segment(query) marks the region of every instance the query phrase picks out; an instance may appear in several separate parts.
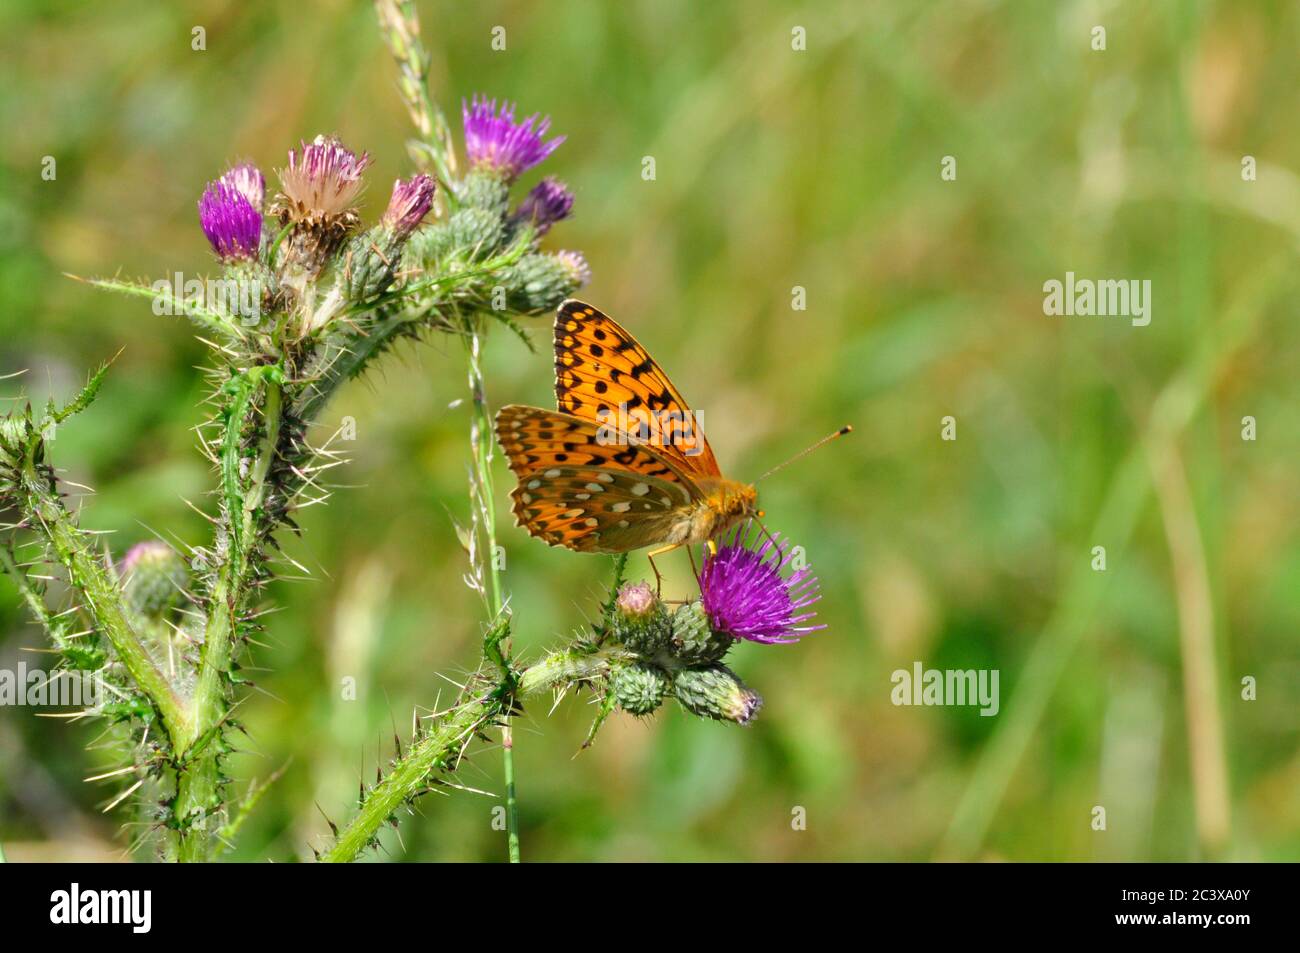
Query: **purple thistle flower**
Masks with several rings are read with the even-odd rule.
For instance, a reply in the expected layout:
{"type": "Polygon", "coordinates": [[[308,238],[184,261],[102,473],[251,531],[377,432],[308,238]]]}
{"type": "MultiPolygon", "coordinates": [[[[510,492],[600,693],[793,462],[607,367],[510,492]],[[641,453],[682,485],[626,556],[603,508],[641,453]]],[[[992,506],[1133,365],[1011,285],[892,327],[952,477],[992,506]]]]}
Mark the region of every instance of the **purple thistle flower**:
{"type": "Polygon", "coordinates": [[[564,140],[565,136],[558,136],[545,143],[543,139],[550,126],[550,117],[542,118],[535,114],[522,121],[515,121],[515,105],[503,102],[498,112],[497,101],[476,94],[470,104],[461,101],[466,150],[471,166],[485,166],[502,173],[512,180],[548,157],[564,140]]]}
{"type": "Polygon", "coordinates": [[[434,180],[428,174],[419,174],[404,182],[399,179],[395,181],[389,204],[382,218],[382,223],[396,232],[400,237],[405,238],[418,226],[432,206],[435,190],[434,180]]]}
{"type": "Polygon", "coordinates": [[[259,212],[263,210],[265,191],[265,180],[263,175],[257,167],[250,163],[242,163],[232,167],[223,175],[219,181],[226,186],[233,188],[245,197],[259,212]]]}
{"type": "Polygon", "coordinates": [[[225,261],[256,258],[260,245],[263,217],[246,196],[234,187],[219,180],[209,184],[198,203],[200,223],[205,234],[220,258],[225,261]]]}
{"type": "Polygon", "coordinates": [[[525,221],[532,221],[539,235],[547,232],[553,224],[568,217],[571,213],[574,201],[574,195],[564,184],[554,177],[548,177],[536,185],[520,204],[516,213],[516,218],[525,221]]]}
{"type": "Polygon", "coordinates": [[[370,162],[369,154],[363,153],[359,156],[347,149],[337,137],[318,136],[310,143],[300,143],[300,150],[289,150],[287,167],[279,171],[283,193],[289,204],[289,211],[296,220],[314,215],[329,218],[346,215],[363,187],[361,175],[370,162]]]}
{"type": "Polygon", "coordinates": [[[714,629],[746,640],[769,644],[790,643],[827,626],[802,624],[815,617],[814,611],[802,611],[820,598],[818,581],[808,568],[798,569],[787,577],[782,572],[792,559],[789,544],[765,538],[757,549],[750,548],[745,534],[737,532],[713,554],[705,558],[700,578],[702,604],[714,629]]]}

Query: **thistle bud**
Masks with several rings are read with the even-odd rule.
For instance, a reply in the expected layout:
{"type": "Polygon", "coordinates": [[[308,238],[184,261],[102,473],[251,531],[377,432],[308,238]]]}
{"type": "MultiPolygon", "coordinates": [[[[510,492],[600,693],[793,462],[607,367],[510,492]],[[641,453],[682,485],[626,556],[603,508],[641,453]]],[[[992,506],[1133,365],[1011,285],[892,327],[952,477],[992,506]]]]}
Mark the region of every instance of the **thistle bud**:
{"type": "Polygon", "coordinates": [[[188,567],[180,554],[161,541],[145,541],[134,546],[126,553],[118,568],[127,605],[135,614],[148,618],[158,618],[180,601],[188,579],[188,567]]]}
{"type": "Polygon", "coordinates": [[[486,210],[475,208],[462,208],[450,217],[449,226],[453,247],[466,253],[468,257],[475,258],[485,257],[493,252],[500,244],[504,236],[504,225],[499,215],[486,210]]]}
{"type": "Polygon", "coordinates": [[[615,671],[611,677],[611,687],[618,705],[626,712],[638,716],[652,713],[659,707],[670,686],[670,679],[664,671],[653,665],[642,663],[633,663],[615,671]]]}
{"type": "Polygon", "coordinates": [[[394,281],[402,261],[403,246],[433,205],[435,186],[431,176],[420,174],[405,182],[399,179],[395,182],[389,204],[378,225],[348,240],[343,253],[338,287],[342,297],[351,301],[365,301],[385,291],[394,281]]]}
{"type": "Polygon", "coordinates": [[[506,288],[511,305],[520,311],[551,310],[589,280],[590,272],[585,260],[579,253],[563,251],[555,254],[527,254],[503,274],[503,284],[506,288]]]}
{"type": "Polygon", "coordinates": [[[458,190],[458,197],[463,207],[488,212],[498,219],[505,217],[509,201],[509,183],[496,174],[480,169],[473,169],[467,173],[458,190]]]}
{"type": "Polygon", "coordinates": [[[548,177],[532,189],[521,203],[515,214],[516,221],[529,222],[534,226],[538,235],[545,234],[553,224],[566,218],[571,214],[574,201],[573,193],[561,182],[553,177],[548,177]]]}
{"type": "Polygon", "coordinates": [[[671,622],[665,609],[647,583],[625,584],[620,590],[616,599],[613,620],[613,634],[624,646],[642,656],[648,658],[667,645],[671,632],[671,622]]]}
{"type": "Polygon", "coordinates": [[[260,214],[263,210],[265,194],[265,179],[260,170],[250,163],[242,163],[232,167],[221,177],[220,182],[241,194],[260,214]]]}
{"type": "Polygon", "coordinates": [[[419,174],[404,182],[400,179],[395,182],[389,204],[382,218],[382,224],[393,232],[394,238],[403,243],[415,228],[419,225],[432,206],[435,192],[435,182],[429,175],[419,174]]]}
{"type": "Polygon", "coordinates": [[[688,664],[715,662],[723,658],[735,640],[727,634],[714,631],[702,604],[697,601],[680,606],[672,616],[672,653],[688,664]]]}
{"type": "Polygon", "coordinates": [[[693,714],[718,720],[725,720],[744,725],[749,723],[762,705],[762,697],[746,687],[739,677],[723,664],[714,664],[677,671],[673,681],[674,692],[679,702],[693,714]]]}
{"type": "Polygon", "coordinates": [[[224,272],[225,312],[243,327],[255,327],[261,324],[261,315],[275,310],[279,286],[277,275],[261,261],[249,260],[228,262],[224,272]]]}
{"type": "Polygon", "coordinates": [[[253,260],[258,256],[262,233],[263,216],[247,197],[234,186],[222,179],[209,184],[198,202],[200,225],[216,253],[225,262],[253,260]]]}

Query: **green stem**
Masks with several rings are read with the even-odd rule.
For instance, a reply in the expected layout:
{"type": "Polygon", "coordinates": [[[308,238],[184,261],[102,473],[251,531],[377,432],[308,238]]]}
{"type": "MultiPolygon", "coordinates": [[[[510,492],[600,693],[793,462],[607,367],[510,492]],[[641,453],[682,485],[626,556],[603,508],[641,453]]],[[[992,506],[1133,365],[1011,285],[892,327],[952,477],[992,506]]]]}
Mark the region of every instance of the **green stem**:
{"type": "MultiPolygon", "coordinates": [[[[478,555],[480,562],[486,560],[488,587],[484,595],[487,601],[489,624],[495,624],[503,612],[502,590],[496,554],[494,487],[491,469],[492,451],[492,423],[486,399],[485,384],[481,363],[482,325],[479,316],[473,316],[465,339],[468,359],[468,379],[471,396],[471,450],[473,462],[471,482],[471,505],[476,507],[483,546],[478,555]]],[[[519,863],[521,859],[513,751],[513,738],[508,713],[501,728],[506,808],[508,858],[511,863],[519,863]]]]}
{"type": "MultiPolygon", "coordinates": [[[[163,726],[174,745],[192,730],[191,720],[182,700],[154,660],[128,620],[116,580],[92,553],[52,484],[52,478],[38,470],[35,460],[36,446],[34,441],[28,448],[21,476],[24,507],[30,520],[40,526],[54,556],[68,573],[70,585],[84,596],[89,611],[136,685],[147,695],[160,716],[163,726]]],[[[32,596],[24,590],[30,606],[32,596]]],[[[10,560],[5,560],[5,568],[9,569],[10,560]]]]}
{"type": "Polygon", "coordinates": [[[19,590],[32,616],[49,634],[57,649],[64,651],[69,647],[67,636],[67,625],[54,617],[44,600],[41,593],[18,563],[12,549],[9,545],[0,546],[0,565],[11,578],[19,590]]]}
{"type": "MultiPolygon", "coordinates": [[[[228,492],[226,510],[228,557],[221,566],[211,595],[200,668],[191,705],[191,733],[176,745],[178,756],[189,758],[178,771],[175,813],[179,834],[175,854],[179,861],[205,860],[212,845],[207,821],[220,802],[219,745],[215,743],[225,712],[223,678],[230,672],[236,628],[248,591],[250,566],[249,553],[257,549],[256,535],[261,508],[265,501],[267,477],[275,458],[282,424],[282,388],[274,369],[268,368],[260,376],[266,385],[260,414],[264,422],[261,442],[249,473],[249,488],[242,494],[228,492]]],[[[226,428],[238,436],[255,402],[252,395],[236,400],[226,428]]]]}
{"type": "Polygon", "coordinates": [[[320,858],[326,862],[349,862],[372,843],[379,829],[401,805],[427,788],[429,774],[453,763],[468,740],[500,713],[500,702],[480,696],[461,703],[447,715],[439,726],[412,745],[407,755],[398,761],[391,771],[367,796],[358,814],[339,835],[335,845],[320,858]]]}

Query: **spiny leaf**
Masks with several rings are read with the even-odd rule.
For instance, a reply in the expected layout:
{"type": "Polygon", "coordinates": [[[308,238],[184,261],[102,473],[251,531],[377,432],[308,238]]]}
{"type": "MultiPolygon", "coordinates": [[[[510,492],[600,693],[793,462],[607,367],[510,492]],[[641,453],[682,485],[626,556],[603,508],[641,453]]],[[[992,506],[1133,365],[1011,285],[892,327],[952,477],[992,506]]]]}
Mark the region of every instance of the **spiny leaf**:
{"type": "Polygon", "coordinates": [[[240,341],[244,336],[243,331],[224,314],[206,307],[201,302],[176,298],[171,287],[159,282],[159,287],[119,279],[85,278],[67,273],[68,278],[97,287],[131,296],[147,298],[155,302],[162,302],[168,312],[185,315],[198,326],[229,341],[240,341]]]}
{"type": "Polygon", "coordinates": [[[117,355],[101,364],[90,376],[86,384],[73,400],[59,409],[50,408],[46,418],[56,424],[61,423],[70,417],[86,409],[94,400],[109,369],[121,352],[120,350],[117,355]]]}

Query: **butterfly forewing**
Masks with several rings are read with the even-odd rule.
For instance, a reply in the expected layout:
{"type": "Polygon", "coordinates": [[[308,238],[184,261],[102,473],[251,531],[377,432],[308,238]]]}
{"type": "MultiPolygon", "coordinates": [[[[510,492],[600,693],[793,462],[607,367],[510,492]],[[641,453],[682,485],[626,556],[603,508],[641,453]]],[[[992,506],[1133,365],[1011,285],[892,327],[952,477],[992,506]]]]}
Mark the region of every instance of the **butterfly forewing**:
{"type": "Polygon", "coordinates": [[[664,372],[634,337],[603,312],[579,301],[566,301],[557,312],[555,331],[556,396],[558,409],[615,430],[620,439],[647,444],[687,474],[721,477],[717,463],[694,414],[664,372]]]}
{"type": "Polygon", "coordinates": [[[673,462],[660,456],[656,448],[609,440],[596,423],[572,415],[524,405],[506,405],[497,414],[497,435],[512,470],[520,478],[534,470],[544,470],[558,466],[594,466],[627,471],[677,483],[690,482],[673,462]]]}

